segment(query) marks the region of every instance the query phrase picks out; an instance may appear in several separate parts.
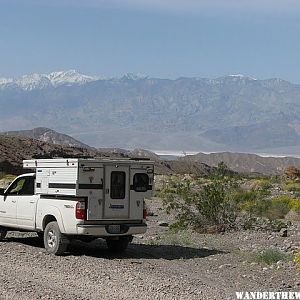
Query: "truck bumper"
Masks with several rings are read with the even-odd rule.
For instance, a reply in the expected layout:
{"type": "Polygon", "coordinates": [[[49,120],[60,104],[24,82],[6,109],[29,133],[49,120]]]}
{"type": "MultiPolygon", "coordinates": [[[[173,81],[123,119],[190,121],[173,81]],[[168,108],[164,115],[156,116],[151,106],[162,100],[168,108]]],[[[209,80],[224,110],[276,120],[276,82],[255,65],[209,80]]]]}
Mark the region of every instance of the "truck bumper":
{"type": "Polygon", "coordinates": [[[102,237],[115,236],[123,236],[130,235],[141,234],[145,233],[147,229],[147,225],[144,223],[140,224],[118,224],[112,225],[114,224],[108,225],[82,225],[84,224],[77,225],[77,234],[80,235],[85,235],[102,237]]]}

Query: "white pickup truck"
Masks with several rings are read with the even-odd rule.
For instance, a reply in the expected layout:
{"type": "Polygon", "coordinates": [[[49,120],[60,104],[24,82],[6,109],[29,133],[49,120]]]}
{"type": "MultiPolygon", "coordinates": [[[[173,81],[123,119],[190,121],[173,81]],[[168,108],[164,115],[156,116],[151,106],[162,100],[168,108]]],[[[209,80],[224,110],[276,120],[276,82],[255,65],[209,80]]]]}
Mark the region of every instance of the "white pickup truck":
{"type": "Polygon", "coordinates": [[[105,238],[108,248],[114,251],[122,251],[126,249],[134,234],[141,234],[146,232],[146,210],[144,206],[144,197],[152,197],[153,183],[153,163],[149,161],[94,159],[42,159],[23,161],[23,167],[35,170],[35,173],[29,173],[19,176],[11,183],[7,189],[0,189],[0,240],[4,240],[8,231],[30,231],[37,232],[38,236],[43,239],[44,245],[48,252],[57,255],[63,254],[72,239],[91,240],[97,238],[105,238]]]}

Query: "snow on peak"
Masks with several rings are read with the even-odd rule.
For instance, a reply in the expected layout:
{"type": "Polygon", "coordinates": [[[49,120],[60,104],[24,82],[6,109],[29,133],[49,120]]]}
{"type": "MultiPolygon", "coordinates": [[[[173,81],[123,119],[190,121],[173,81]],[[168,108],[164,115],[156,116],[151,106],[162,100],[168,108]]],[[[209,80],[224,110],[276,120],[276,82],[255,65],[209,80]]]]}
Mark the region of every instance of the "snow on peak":
{"type": "Polygon", "coordinates": [[[23,75],[22,77],[14,79],[10,78],[0,78],[0,88],[5,88],[9,84],[13,84],[18,87],[24,90],[29,90],[40,89],[52,86],[55,87],[62,85],[67,85],[84,84],[88,82],[95,81],[101,79],[100,77],[81,74],[74,70],[69,70],[67,71],[63,71],[53,72],[49,74],[39,74],[35,73],[27,75],[23,75]]]}
{"type": "Polygon", "coordinates": [[[241,74],[230,74],[232,75],[227,75],[230,77],[242,79],[244,79],[257,80],[257,79],[252,77],[241,74]]]}
{"type": "Polygon", "coordinates": [[[13,79],[12,78],[8,78],[0,77],[0,85],[5,85],[9,84],[13,82],[13,79]]]}
{"type": "Polygon", "coordinates": [[[48,75],[48,77],[51,82],[54,86],[57,86],[67,84],[82,84],[93,81],[100,80],[101,78],[102,77],[94,76],[90,76],[78,73],[76,70],[70,70],[66,71],[63,71],[53,72],[48,75]]]}
{"type": "Polygon", "coordinates": [[[47,76],[42,74],[32,73],[34,74],[24,75],[20,78],[16,80],[15,81],[16,85],[25,90],[41,89],[51,85],[51,83],[47,76]]]}

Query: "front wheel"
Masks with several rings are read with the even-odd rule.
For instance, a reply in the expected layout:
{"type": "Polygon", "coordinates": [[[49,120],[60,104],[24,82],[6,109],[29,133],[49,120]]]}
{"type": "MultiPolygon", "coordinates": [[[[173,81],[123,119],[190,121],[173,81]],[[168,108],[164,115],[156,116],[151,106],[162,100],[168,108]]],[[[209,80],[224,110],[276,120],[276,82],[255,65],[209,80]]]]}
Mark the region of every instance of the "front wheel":
{"type": "Polygon", "coordinates": [[[0,241],[4,240],[6,236],[7,232],[8,231],[2,228],[0,228],[0,241]]]}
{"type": "Polygon", "coordinates": [[[113,252],[122,252],[126,250],[129,244],[132,239],[132,237],[130,236],[127,236],[123,237],[119,237],[119,239],[112,239],[108,238],[106,239],[107,247],[113,252]]]}
{"type": "Polygon", "coordinates": [[[44,231],[44,245],[47,252],[56,255],[62,255],[66,250],[69,243],[68,239],[65,235],[61,233],[58,225],[56,221],[55,221],[48,223],[44,231]]]}

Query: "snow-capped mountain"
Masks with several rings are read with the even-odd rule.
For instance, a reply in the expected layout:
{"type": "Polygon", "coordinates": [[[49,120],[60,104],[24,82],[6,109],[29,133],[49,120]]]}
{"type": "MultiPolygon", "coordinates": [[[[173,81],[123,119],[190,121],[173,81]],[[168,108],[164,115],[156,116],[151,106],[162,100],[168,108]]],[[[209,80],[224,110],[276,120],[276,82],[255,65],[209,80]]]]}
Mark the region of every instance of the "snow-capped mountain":
{"type": "Polygon", "coordinates": [[[102,78],[98,76],[90,76],[78,73],[77,71],[73,70],[69,70],[67,71],[63,71],[53,72],[51,73],[47,76],[53,85],[56,86],[68,84],[72,85],[73,84],[82,84],[93,81],[99,80],[102,78]]]}
{"type": "Polygon", "coordinates": [[[27,75],[17,79],[0,78],[0,101],[2,109],[0,111],[0,131],[7,131],[38,127],[52,127],[56,130],[68,133],[89,145],[125,148],[169,149],[183,151],[217,151],[234,149],[240,151],[273,149],[283,147],[300,147],[300,85],[277,79],[256,80],[244,75],[226,76],[212,79],[208,78],[183,77],[176,79],[160,79],[128,74],[121,77],[102,79],[98,77],[84,75],[72,70],[70,71],[27,75]]]}
{"type": "Polygon", "coordinates": [[[90,76],[82,74],[74,70],[69,70],[67,71],[63,71],[53,72],[49,74],[39,74],[35,73],[27,75],[23,75],[22,77],[14,79],[12,78],[0,78],[0,88],[10,87],[18,87],[24,90],[42,89],[50,86],[57,87],[63,85],[79,85],[84,84],[88,82],[99,80],[102,78],[98,76],[90,76]]]}
{"type": "Polygon", "coordinates": [[[24,90],[42,89],[51,85],[51,82],[47,76],[48,75],[39,74],[33,73],[35,74],[25,75],[18,79],[13,81],[13,83],[24,90]]]}

